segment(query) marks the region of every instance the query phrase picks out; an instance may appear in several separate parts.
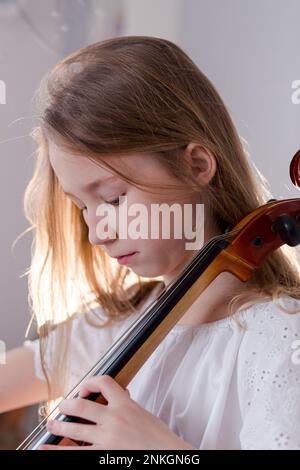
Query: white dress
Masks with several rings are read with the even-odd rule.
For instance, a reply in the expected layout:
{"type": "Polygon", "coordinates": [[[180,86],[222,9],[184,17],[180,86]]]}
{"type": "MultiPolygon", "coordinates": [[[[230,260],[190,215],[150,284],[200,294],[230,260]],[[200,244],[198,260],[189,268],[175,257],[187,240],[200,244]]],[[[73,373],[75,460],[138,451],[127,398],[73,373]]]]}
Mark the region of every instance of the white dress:
{"type": "MultiPolygon", "coordinates": [[[[130,396],[151,413],[159,417],[178,435],[197,449],[300,449],[300,313],[285,313],[271,300],[241,310],[232,316],[217,321],[196,326],[176,325],[159,345],[128,386],[130,396]]],[[[76,315],[72,323],[72,352],[68,370],[69,374],[68,389],[73,387],[117,338],[157,295],[157,287],[137,313],[108,328],[97,328],[88,324],[82,314],[76,315]]],[[[23,343],[34,351],[36,372],[39,379],[44,379],[39,357],[38,340],[23,343]]],[[[300,309],[300,301],[285,296],[280,298],[280,305],[291,311],[300,309]]],[[[45,360],[50,364],[51,342],[50,349],[45,360]]],[[[51,335],[52,345],[55,341],[55,330],[51,335]]]]}

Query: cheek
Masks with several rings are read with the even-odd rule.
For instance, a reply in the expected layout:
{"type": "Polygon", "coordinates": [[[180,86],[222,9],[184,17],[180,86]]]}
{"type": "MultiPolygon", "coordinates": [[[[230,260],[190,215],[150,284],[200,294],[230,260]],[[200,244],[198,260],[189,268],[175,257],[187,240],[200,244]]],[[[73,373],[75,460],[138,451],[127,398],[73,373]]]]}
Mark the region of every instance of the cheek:
{"type": "Polygon", "coordinates": [[[174,263],[178,262],[178,258],[181,258],[185,256],[185,241],[180,239],[150,239],[146,240],[138,240],[137,248],[148,260],[148,262],[158,265],[171,265],[174,263]]]}

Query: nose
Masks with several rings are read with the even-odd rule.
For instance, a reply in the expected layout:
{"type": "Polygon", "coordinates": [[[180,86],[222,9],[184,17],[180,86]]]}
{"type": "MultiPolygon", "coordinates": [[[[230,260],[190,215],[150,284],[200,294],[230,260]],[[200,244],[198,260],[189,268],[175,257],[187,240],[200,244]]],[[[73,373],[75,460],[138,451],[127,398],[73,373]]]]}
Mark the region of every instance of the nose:
{"type": "Polygon", "coordinates": [[[104,245],[112,242],[117,239],[116,238],[112,238],[108,236],[109,237],[104,238],[104,237],[99,238],[93,231],[92,233],[90,229],[89,231],[89,236],[88,234],[89,241],[91,245],[104,245]]]}
{"type": "Polygon", "coordinates": [[[93,245],[100,245],[110,243],[117,239],[117,235],[116,233],[114,237],[108,233],[104,233],[99,236],[99,231],[96,231],[96,227],[94,225],[93,227],[89,227],[89,236],[88,234],[89,242],[93,245]]]}
{"type": "Polygon", "coordinates": [[[88,211],[85,211],[84,218],[88,228],[88,238],[91,245],[99,245],[106,244],[113,241],[117,239],[118,237],[117,231],[106,223],[99,221],[99,217],[91,217],[88,215],[88,211]]]}

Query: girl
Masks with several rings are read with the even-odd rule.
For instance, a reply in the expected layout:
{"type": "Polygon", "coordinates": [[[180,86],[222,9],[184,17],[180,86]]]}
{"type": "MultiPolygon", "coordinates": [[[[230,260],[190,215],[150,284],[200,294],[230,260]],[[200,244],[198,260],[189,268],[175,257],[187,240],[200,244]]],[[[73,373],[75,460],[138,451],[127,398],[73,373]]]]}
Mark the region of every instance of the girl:
{"type": "MultiPolygon", "coordinates": [[[[62,60],[47,74],[38,92],[40,124],[32,133],[38,144],[36,169],[25,193],[25,212],[34,232],[33,256],[29,272],[30,305],[37,324],[39,340],[25,342],[24,346],[8,353],[7,368],[1,371],[1,409],[6,410],[47,399],[55,399],[67,393],[120,335],[179,273],[196,251],[186,249],[186,236],[175,238],[175,220],[169,238],[121,238],[119,221],[114,227],[105,224],[100,231],[98,205],[121,212],[121,196],[125,197],[129,207],[139,202],[148,210],[155,204],[204,205],[204,242],[233,226],[267,200],[262,183],[254,177],[246,151],[221,98],[209,80],[180,48],[169,41],[153,37],[131,36],[110,39],[81,49],[62,60]]],[[[124,391],[111,377],[91,378],[84,383],[79,400],[64,400],[59,408],[63,413],[88,419],[97,425],[48,422],[51,433],[89,442],[89,447],[63,447],[73,449],[300,449],[300,368],[297,353],[300,330],[300,298],[299,267],[295,259],[295,249],[283,247],[272,254],[246,283],[225,272],[212,282],[156,349],[124,391]],[[83,399],[88,393],[100,391],[109,403],[104,406],[83,399]]]]}

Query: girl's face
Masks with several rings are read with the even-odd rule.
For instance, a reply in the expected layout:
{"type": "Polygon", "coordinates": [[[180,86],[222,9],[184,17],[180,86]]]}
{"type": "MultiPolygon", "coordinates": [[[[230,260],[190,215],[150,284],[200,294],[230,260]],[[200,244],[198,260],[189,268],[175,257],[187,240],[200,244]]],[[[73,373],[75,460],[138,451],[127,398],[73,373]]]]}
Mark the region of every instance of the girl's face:
{"type": "MultiPolygon", "coordinates": [[[[195,205],[200,203],[198,194],[184,198],[184,191],[179,198],[174,194],[174,190],[170,189],[149,188],[151,192],[136,187],[85,157],[72,154],[55,144],[54,140],[49,140],[49,156],[51,165],[63,190],[79,209],[83,210],[83,217],[88,227],[89,240],[92,245],[101,245],[110,257],[118,257],[135,252],[134,256],[119,262],[128,266],[137,274],[144,277],[153,277],[162,276],[167,285],[177,276],[184,266],[194,254],[196,250],[186,249],[186,243],[194,241],[189,234],[187,239],[183,228],[181,237],[174,237],[174,228],[182,223],[172,217],[167,217],[170,224],[170,235],[166,231],[163,236],[161,219],[155,218],[150,214],[154,204],[159,205],[165,203],[169,207],[175,203],[180,204],[183,210],[183,204],[192,204],[193,225],[195,221],[195,205]],[[104,217],[104,213],[97,215],[96,211],[100,204],[102,210],[115,210],[116,220],[115,230],[108,234],[109,230],[108,223],[98,224],[104,217]],[[124,219],[119,219],[120,212],[124,207],[126,203],[128,210],[134,204],[139,204],[143,209],[128,216],[127,221],[128,230],[124,237],[124,219]],[[131,235],[136,227],[136,233],[140,233],[140,226],[137,220],[142,223],[144,228],[148,226],[147,235],[143,238],[131,235]],[[150,234],[159,226],[159,235],[155,238],[150,234]],[[127,196],[120,205],[118,200],[119,196],[127,196]]],[[[154,183],[163,186],[167,184],[179,184],[178,180],[168,172],[152,154],[133,154],[128,156],[110,155],[108,161],[121,171],[125,169],[125,174],[132,175],[138,182],[149,184],[154,183]]]]}

